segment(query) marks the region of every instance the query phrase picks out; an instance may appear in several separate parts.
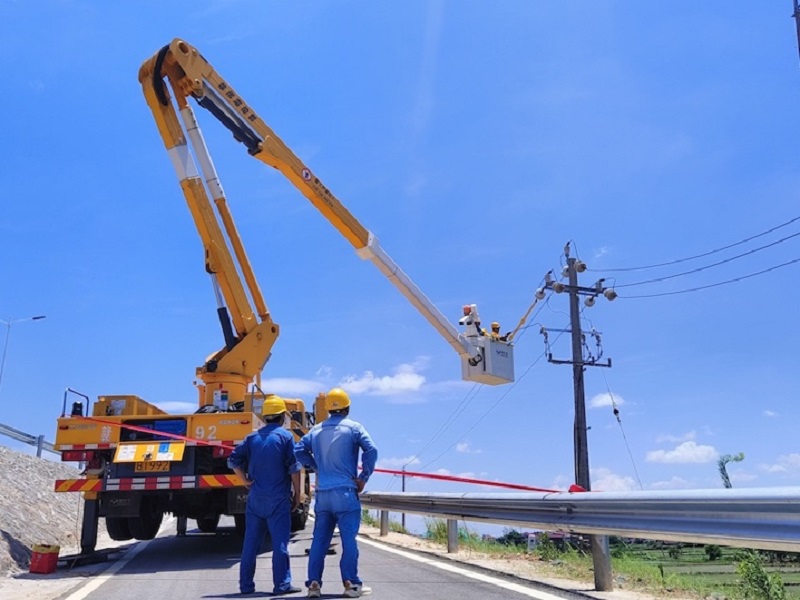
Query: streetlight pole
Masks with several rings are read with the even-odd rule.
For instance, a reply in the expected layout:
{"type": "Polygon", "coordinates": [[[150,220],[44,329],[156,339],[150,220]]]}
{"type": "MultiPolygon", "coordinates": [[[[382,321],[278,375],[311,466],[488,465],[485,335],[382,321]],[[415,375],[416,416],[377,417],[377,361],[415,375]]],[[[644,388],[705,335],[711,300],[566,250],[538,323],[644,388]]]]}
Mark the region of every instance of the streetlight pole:
{"type": "Polygon", "coordinates": [[[8,321],[0,319],[0,323],[6,326],[6,333],[2,358],[0,361],[0,389],[2,385],[2,381],[6,359],[12,325],[22,322],[46,319],[45,314],[36,316],[18,319],[13,319],[9,317],[8,321]]]}

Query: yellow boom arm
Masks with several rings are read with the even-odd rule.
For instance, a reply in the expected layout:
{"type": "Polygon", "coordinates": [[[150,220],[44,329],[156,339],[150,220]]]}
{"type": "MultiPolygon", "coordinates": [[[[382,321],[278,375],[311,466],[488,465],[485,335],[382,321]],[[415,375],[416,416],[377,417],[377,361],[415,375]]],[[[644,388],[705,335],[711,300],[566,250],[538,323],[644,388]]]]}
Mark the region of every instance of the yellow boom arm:
{"type": "MultiPolygon", "coordinates": [[[[175,39],[142,65],[139,76],[147,100],[177,171],[193,216],[201,205],[210,204],[201,194],[202,183],[196,173],[186,169],[186,143],[164,80],[168,82],[189,132],[196,130],[201,141],[188,100],[190,96],[222,122],[254,157],[281,172],[353,246],[360,257],[372,261],[462,358],[462,373],[465,379],[492,384],[513,382],[513,348],[508,344],[483,336],[479,327],[480,320],[474,305],[466,307],[461,323],[467,327],[462,335],[378,244],[378,238],[360,224],[320,180],[290,149],[226,81],[211,66],[195,47],[180,39],[175,39]]],[[[237,332],[246,331],[252,315],[245,315],[239,289],[228,275],[228,267],[215,254],[222,290],[229,307],[236,307],[233,317],[237,332]]],[[[225,206],[224,195],[203,144],[203,160],[209,163],[210,174],[203,168],[206,184],[218,208],[225,206]]],[[[194,217],[206,248],[215,246],[215,234],[206,228],[206,220],[194,217]]],[[[263,304],[257,286],[245,258],[244,276],[259,308],[263,304]]],[[[222,210],[223,218],[230,236],[233,223],[225,220],[226,210],[222,210]]],[[[268,317],[267,311],[259,309],[259,315],[268,317]]],[[[240,261],[245,252],[236,250],[240,261]]]]}

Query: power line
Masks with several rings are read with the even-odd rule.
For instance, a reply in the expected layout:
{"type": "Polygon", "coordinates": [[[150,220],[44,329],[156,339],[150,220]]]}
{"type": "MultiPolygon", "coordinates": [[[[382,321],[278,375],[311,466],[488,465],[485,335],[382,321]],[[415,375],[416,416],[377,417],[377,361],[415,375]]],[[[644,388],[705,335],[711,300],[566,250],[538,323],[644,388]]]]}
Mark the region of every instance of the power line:
{"type": "Polygon", "coordinates": [[[636,271],[668,266],[681,263],[711,255],[746,243],[780,229],[800,220],[800,215],[781,224],[762,232],[731,244],[699,254],[666,262],[649,265],[634,267],[599,269],[587,269],[590,271],[615,272],[636,271]]]}
{"type": "Polygon", "coordinates": [[[753,254],[757,252],[777,245],[795,237],[800,236],[800,232],[788,236],[780,239],[766,245],[755,248],[741,254],[707,265],[688,271],[643,281],[625,284],[615,285],[615,289],[659,282],[699,272],[734,261],[735,260],[753,254]]]}
{"type": "Polygon", "coordinates": [[[800,258],[797,258],[778,265],[773,266],[764,270],[728,280],[707,285],[692,288],[669,292],[658,293],[654,294],[620,296],[618,297],[628,299],[641,298],[648,298],[681,294],[698,291],[737,282],[754,277],[800,262],[800,258]]]}
{"type": "Polygon", "coordinates": [[[457,419],[466,409],[482,388],[483,384],[475,383],[456,407],[440,426],[431,438],[423,447],[419,452],[415,453],[413,458],[419,458],[424,452],[430,448],[433,443],[439,439],[442,435],[457,419]]]}
{"type": "MultiPolygon", "coordinates": [[[[417,459],[433,445],[444,433],[457,420],[479,393],[483,385],[475,383],[470,389],[456,407],[452,411],[429,440],[423,446],[419,451],[414,454],[411,460],[417,459]]],[[[533,323],[529,325],[523,325],[516,330],[520,332],[517,342],[522,338],[527,329],[538,323],[533,323]]],[[[538,308],[531,318],[536,318],[541,311],[549,304],[551,296],[543,303],[538,308]]],[[[463,437],[456,441],[457,444],[463,437]]]]}
{"type": "MultiPolygon", "coordinates": [[[[499,399],[486,410],[483,415],[479,417],[473,425],[468,429],[454,442],[437,456],[420,467],[420,470],[424,470],[437,461],[459,443],[487,417],[513,390],[525,377],[532,369],[545,355],[544,351],[534,360],[517,380],[501,395],[499,399]]],[[[557,339],[563,334],[559,334],[556,338],[557,339]]]]}
{"type": "Polygon", "coordinates": [[[607,392],[612,403],[613,413],[618,423],[624,442],[627,452],[633,468],[636,479],[640,489],[643,489],[643,487],[634,458],[623,427],[619,409],[612,393],[604,372],[601,372],[603,376],[607,392]]]}

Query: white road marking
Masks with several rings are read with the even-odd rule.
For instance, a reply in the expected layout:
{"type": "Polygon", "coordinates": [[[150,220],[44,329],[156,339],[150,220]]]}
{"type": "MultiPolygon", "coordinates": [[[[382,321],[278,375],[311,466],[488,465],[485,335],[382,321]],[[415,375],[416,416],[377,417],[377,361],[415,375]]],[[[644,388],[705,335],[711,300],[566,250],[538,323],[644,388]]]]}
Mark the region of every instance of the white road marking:
{"type": "MultiPolygon", "coordinates": [[[[563,597],[532,589],[518,584],[475,572],[433,559],[429,559],[406,551],[400,550],[383,543],[359,537],[359,543],[363,543],[403,557],[418,562],[483,582],[539,600],[563,600],[563,597]]],[[[74,600],[70,598],[66,600],[74,600]]]]}
{"type": "MultiPolygon", "coordinates": [[[[138,542],[133,549],[126,552],[123,558],[111,565],[97,577],[91,580],[84,586],[67,597],[65,600],[83,600],[91,593],[97,589],[131,561],[137,555],[149,545],[153,540],[138,542]]],[[[156,538],[174,521],[174,517],[169,517],[161,526],[156,536],[156,538]]]]}

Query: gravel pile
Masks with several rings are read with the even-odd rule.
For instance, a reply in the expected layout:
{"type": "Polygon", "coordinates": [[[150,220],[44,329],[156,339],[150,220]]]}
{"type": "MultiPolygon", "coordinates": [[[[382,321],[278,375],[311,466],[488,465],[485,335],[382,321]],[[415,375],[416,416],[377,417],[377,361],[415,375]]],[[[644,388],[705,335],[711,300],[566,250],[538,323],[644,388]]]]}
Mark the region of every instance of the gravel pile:
{"type": "Polygon", "coordinates": [[[32,545],[41,544],[56,544],[61,546],[61,555],[77,552],[79,545],[83,499],[80,493],[54,493],[54,480],[79,477],[79,471],[72,466],[41,459],[0,446],[0,529],[0,578],[29,568],[32,545]]]}

